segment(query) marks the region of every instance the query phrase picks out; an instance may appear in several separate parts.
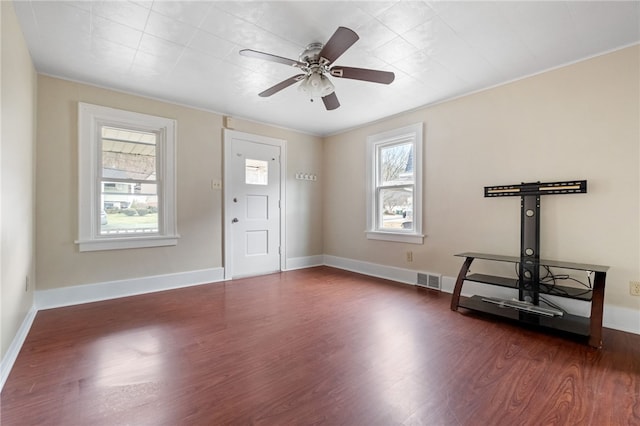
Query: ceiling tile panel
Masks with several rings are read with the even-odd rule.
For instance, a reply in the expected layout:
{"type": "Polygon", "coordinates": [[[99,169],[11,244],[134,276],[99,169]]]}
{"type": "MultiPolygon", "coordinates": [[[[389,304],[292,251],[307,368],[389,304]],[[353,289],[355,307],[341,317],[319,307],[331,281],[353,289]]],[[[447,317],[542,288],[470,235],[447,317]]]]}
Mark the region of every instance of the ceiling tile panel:
{"type": "Polygon", "coordinates": [[[185,46],[189,43],[195,32],[196,28],[194,27],[174,19],[152,11],[149,15],[145,29],[145,33],[170,41],[173,43],[185,46]]]}
{"type": "Polygon", "coordinates": [[[152,11],[193,26],[199,26],[213,5],[209,2],[197,1],[156,1],[152,3],[152,11]]]}
{"type": "Polygon", "coordinates": [[[447,50],[448,48],[449,40],[453,39],[456,35],[449,25],[448,25],[437,16],[433,16],[403,34],[403,38],[410,42],[416,47],[421,50],[438,48],[441,50],[447,50]]]}
{"type": "Polygon", "coordinates": [[[415,78],[421,79],[428,84],[442,86],[448,88],[454,88],[464,82],[436,60],[423,52],[418,52],[414,57],[408,58],[397,62],[393,65],[415,78]]]}
{"type": "Polygon", "coordinates": [[[325,2],[270,2],[268,7],[263,15],[257,25],[261,28],[282,38],[291,42],[296,43],[303,47],[312,42],[325,42],[333,33],[337,27],[334,22],[323,22],[318,15],[324,13],[321,9],[325,2]],[[305,21],[304,25],[300,24],[305,21]]]}
{"type": "Polygon", "coordinates": [[[401,0],[389,1],[385,1],[382,0],[378,1],[365,1],[357,2],[356,6],[364,11],[371,16],[376,17],[382,14],[399,2],[401,0]]]}
{"type": "Polygon", "coordinates": [[[398,2],[377,17],[382,23],[395,32],[400,35],[428,20],[434,15],[434,11],[427,3],[415,1],[398,2]]]}
{"type": "Polygon", "coordinates": [[[398,36],[385,45],[381,46],[376,49],[376,55],[383,60],[389,63],[393,63],[402,60],[415,54],[418,50],[417,48],[403,38],[398,36]]]}
{"type": "Polygon", "coordinates": [[[131,48],[137,49],[141,39],[143,32],[94,14],[91,21],[91,34],[93,38],[99,38],[131,48]]]}
{"type": "Polygon", "coordinates": [[[200,54],[200,52],[190,49],[185,49],[174,68],[171,71],[171,80],[183,80],[191,84],[197,85],[203,82],[209,82],[218,78],[217,76],[222,74],[222,70],[223,62],[218,58],[214,58],[210,56],[200,54]]]}
{"type": "Polygon", "coordinates": [[[265,33],[262,29],[253,24],[247,22],[214,6],[209,11],[206,17],[200,25],[200,29],[228,40],[239,45],[255,45],[259,44],[261,38],[274,38],[273,34],[269,33],[265,33]]]}
{"type": "Polygon", "coordinates": [[[215,1],[215,7],[250,23],[257,24],[265,13],[269,6],[269,2],[261,1],[215,1]]]}
{"type": "Polygon", "coordinates": [[[92,3],[92,13],[138,30],[144,31],[150,9],[129,1],[97,1],[92,3]]]}
{"type": "Polygon", "coordinates": [[[126,73],[130,68],[136,55],[136,50],[127,46],[109,41],[109,40],[96,37],[92,39],[91,46],[91,68],[95,69],[99,68],[103,71],[111,72],[126,73]]]}
{"type": "Polygon", "coordinates": [[[236,53],[241,49],[238,45],[227,40],[198,29],[195,33],[188,47],[214,57],[220,58],[224,58],[236,53]]]}
{"type": "Polygon", "coordinates": [[[143,34],[139,46],[139,51],[164,59],[175,63],[184,49],[182,45],[171,42],[154,36],[149,34],[143,34]]]}
{"type": "Polygon", "coordinates": [[[377,19],[372,18],[357,29],[357,33],[360,38],[357,42],[357,46],[363,50],[375,52],[377,48],[388,43],[399,35],[390,29],[377,19]]]}
{"type": "Polygon", "coordinates": [[[163,84],[165,79],[171,72],[177,62],[177,59],[173,61],[151,54],[138,50],[127,75],[143,78],[147,77],[151,81],[152,79],[159,78],[158,83],[163,84]]]}
{"type": "Polygon", "coordinates": [[[465,1],[457,2],[436,1],[428,3],[432,9],[449,25],[458,33],[468,27],[483,26],[489,27],[496,26],[502,27],[504,21],[497,8],[498,2],[481,2],[465,1]]]}

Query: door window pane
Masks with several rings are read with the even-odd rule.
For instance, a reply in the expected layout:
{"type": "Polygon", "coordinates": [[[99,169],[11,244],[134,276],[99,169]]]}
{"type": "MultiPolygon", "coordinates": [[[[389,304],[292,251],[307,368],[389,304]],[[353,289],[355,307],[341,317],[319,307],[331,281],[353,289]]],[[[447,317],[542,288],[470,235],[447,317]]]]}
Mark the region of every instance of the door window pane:
{"type": "Polygon", "coordinates": [[[245,159],[245,183],[253,185],[268,185],[268,162],[260,160],[250,159],[245,159]]]}

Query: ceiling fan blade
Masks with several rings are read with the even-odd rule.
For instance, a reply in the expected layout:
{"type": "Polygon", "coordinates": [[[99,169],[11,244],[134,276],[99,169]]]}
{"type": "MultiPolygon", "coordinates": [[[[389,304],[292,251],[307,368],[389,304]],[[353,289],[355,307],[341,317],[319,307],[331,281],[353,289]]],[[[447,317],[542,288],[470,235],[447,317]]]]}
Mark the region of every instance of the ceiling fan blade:
{"type": "Polygon", "coordinates": [[[319,54],[321,64],[325,65],[334,62],[339,57],[359,39],[358,35],[351,29],[344,27],[339,27],[322,49],[319,54]]]}
{"type": "Polygon", "coordinates": [[[327,110],[332,110],[337,109],[340,105],[337,96],[334,91],[332,93],[326,96],[322,97],[323,102],[327,110]]]}
{"type": "Polygon", "coordinates": [[[261,97],[268,97],[282,90],[303,79],[306,76],[303,74],[299,74],[289,78],[258,94],[261,97]]]}
{"type": "Polygon", "coordinates": [[[301,68],[306,66],[306,64],[299,61],[278,56],[250,49],[244,49],[239,51],[240,55],[279,63],[292,66],[301,68]]]}
{"type": "Polygon", "coordinates": [[[382,71],[369,69],[337,66],[330,69],[330,74],[335,77],[359,80],[384,84],[390,84],[396,78],[393,72],[382,71]]]}

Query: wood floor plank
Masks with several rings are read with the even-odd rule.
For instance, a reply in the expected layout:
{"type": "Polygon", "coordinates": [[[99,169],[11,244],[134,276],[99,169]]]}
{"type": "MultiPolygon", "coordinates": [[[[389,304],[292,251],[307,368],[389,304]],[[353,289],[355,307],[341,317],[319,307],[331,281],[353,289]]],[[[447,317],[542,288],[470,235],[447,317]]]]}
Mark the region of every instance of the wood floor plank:
{"type": "Polygon", "coordinates": [[[464,311],[452,312],[449,308],[450,296],[326,267],[319,267],[39,312],[2,392],[0,418],[1,425],[204,425],[237,424],[276,425],[304,424],[393,425],[640,425],[640,336],[604,329],[604,347],[598,351],[580,342],[464,311]]]}

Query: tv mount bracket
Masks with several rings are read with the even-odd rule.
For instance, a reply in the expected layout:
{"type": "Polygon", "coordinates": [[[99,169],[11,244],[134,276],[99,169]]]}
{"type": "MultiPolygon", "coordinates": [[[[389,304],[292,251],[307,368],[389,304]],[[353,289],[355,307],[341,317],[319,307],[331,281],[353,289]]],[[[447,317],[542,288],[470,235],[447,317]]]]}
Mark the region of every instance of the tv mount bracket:
{"type": "Polygon", "coordinates": [[[539,269],[540,254],[540,195],[555,195],[587,192],[587,180],[582,180],[544,183],[539,182],[525,183],[513,185],[489,186],[484,188],[484,197],[521,196],[521,234],[519,276],[519,300],[527,302],[537,306],[539,302],[539,293],[540,273],[539,269]]]}

